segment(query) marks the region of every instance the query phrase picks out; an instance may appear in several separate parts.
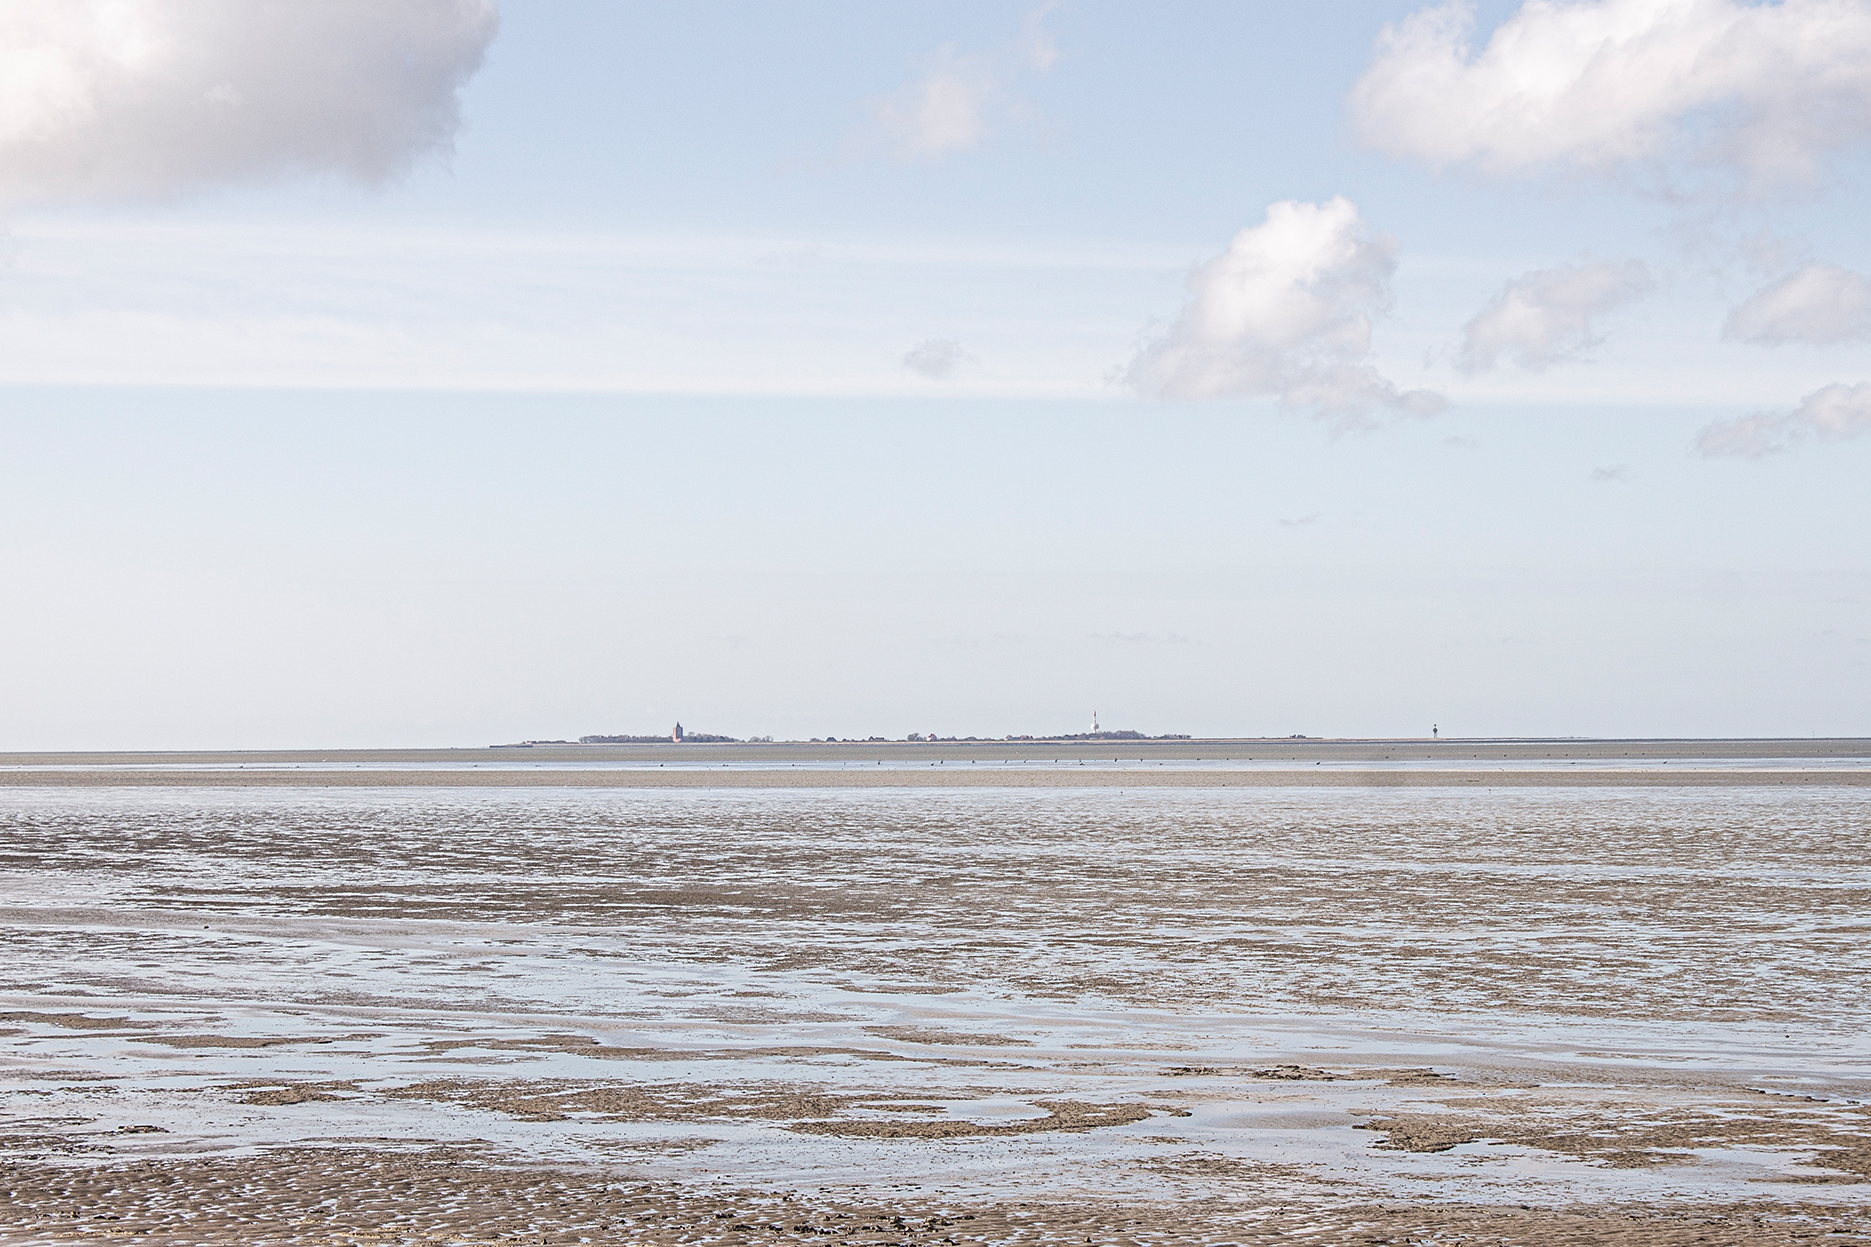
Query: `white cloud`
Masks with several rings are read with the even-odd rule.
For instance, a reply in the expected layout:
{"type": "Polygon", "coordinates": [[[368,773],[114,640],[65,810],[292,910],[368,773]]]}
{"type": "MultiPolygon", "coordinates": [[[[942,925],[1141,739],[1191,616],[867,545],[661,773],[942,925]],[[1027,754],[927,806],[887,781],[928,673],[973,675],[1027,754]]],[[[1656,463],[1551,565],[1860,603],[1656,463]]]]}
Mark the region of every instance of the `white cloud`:
{"type": "Polygon", "coordinates": [[[1827,264],[1810,263],[1762,289],[1732,311],[1724,326],[1724,337],[1765,345],[1778,345],[1793,341],[1822,344],[1837,343],[1871,337],[1871,277],[1827,264]]]}
{"type": "Polygon", "coordinates": [[[1871,7],[1860,0],[1782,0],[1778,3],[1744,3],[1739,0],[1529,0],[1474,51],[1472,6],[1456,0],[1422,10],[1383,31],[1373,63],[1349,95],[1353,122],[1364,141],[1394,155],[1416,158],[1436,167],[1471,162],[1496,173],[1562,165],[1603,168],[1688,154],[1729,163],[1759,181],[1809,178],[1821,154],[1871,135],[1871,7]]]}
{"type": "Polygon", "coordinates": [[[962,54],[948,44],[933,53],[924,72],[889,98],[871,105],[875,134],[898,160],[926,160],[969,149],[983,142],[999,123],[1023,110],[1012,87],[1024,73],[1046,73],[1059,58],[1057,47],[1041,24],[1050,5],[1029,12],[1021,36],[1012,46],[994,51],[962,54]]]}
{"type": "Polygon", "coordinates": [[[1795,410],[1785,414],[1765,412],[1708,426],[1699,433],[1695,448],[1704,457],[1736,456],[1758,458],[1784,451],[1812,438],[1840,440],[1871,432],[1871,382],[1852,385],[1831,384],[1806,396],[1795,410]]]}
{"type": "Polygon", "coordinates": [[[1369,365],[1373,319],[1388,312],[1398,245],[1389,237],[1369,232],[1353,203],[1339,196],[1321,205],[1288,200],[1270,206],[1265,221],[1239,232],[1225,253],[1199,266],[1187,279],[1191,299],[1169,331],[1143,348],[1120,374],[1125,384],[1147,395],[1186,399],[1272,397],[1342,423],[1357,423],[1378,407],[1429,415],[1443,406],[1439,396],[1422,391],[1401,392],[1369,365]]]}
{"type": "Polygon", "coordinates": [[[374,185],[401,174],[419,157],[448,146],[459,124],[457,91],[479,66],[499,20],[490,0],[342,0],[265,4],[237,0],[0,0],[0,200],[16,203],[166,194],[209,183],[252,180],[293,173],[330,173],[374,185]]]}
{"type": "Polygon", "coordinates": [[[930,68],[921,78],[905,87],[896,96],[875,106],[875,117],[897,156],[908,159],[934,157],[975,146],[987,132],[989,110],[1002,91],[992,56],[957,56],[951,46],[937,51],[930,68]]]}
{"type": "Polygon", "coordinates": [[[1044,20],[1057,3],[1045,3],[1029,12],[1023,22],[1023,34],[1017,50],[1029,66],[1040,72],[1048,71],[1060,56],[1056,42],[1043,26],[1044,20]]]}
{"type": "Polygon", "coordinates": [[[960,366],[973,357],[957,342],[946,339],[929,339],[920,343],[903,357],[902,362],[906,368],[932,380],[949,380],[960,366]]]}
{"type": "Polygon", "coordinates": [[[1561,266],[1532,272],[1507,283],[1481,311],[1465,325],[1457,364],[1468,373],[1491,369],[1505,356],[1528,368],[1542,368],[1585,351],[1600,343],[1593,319],[1643,297],[1654,285],[1647,266],[1633,259],[1622,264],[1600,263],[1561,266]]]}

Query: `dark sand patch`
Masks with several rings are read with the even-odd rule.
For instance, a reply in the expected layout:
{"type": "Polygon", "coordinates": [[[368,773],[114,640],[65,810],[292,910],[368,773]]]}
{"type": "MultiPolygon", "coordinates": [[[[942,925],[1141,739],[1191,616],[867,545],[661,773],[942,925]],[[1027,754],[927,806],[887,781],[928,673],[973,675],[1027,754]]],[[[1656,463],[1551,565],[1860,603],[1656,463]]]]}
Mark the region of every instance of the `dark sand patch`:
{"type": "Polygon", "coordinates": [[[333,1042],[330,1037],[271,1037],[200,1034],[172,1036],[152,1035],[138,1035],[138,1042],[152,1043],[180,1049],[226,1048],[233,1049],[259,1049],[284,1045],[321,1044],[333,1042]]]}
{"type": "Polygon", "coordinates": [[[607,1045],[593,1037],[574,1033],[556,1033],[535,1037],[505,1038],[467,1038],[424,1041],[425,1051],[438,1055],[463,1049],[476,1049],[536,1053],[566,1053],[600,1059],[662,1060],[678,1059],[694,1055],[668,1049],[607,1045]]]}
{"type": "Polygon", "coordinates": [[[474,1149],[430,1147],[418,1154],[304,1148],[250,1157],[190,1157],[95,1168],[20,1164],[0,1165],[0,1236],[10,1243],[72,1243],[130,1238],[162,1247],[244,1245],[329,1247],[363,1243],[763,1243],[820,1242],[942,1244],[1132,1243],[1308,1247],[1445,1242],[1471,1247],[1570,1247],[1600,1243],[1632,1247],[1851,1245],[1871,1242],[1871,1222],[1861,1213],[1818,1204],[1691,1203],[1543,1208],[1397,1201],[1268,1202],[1255,1191],[1269,1166],[1237,1166],[1215,1156],[1163,1161],[1182,1175],[1243,1192],[1236,1198],[1190,1198],[1172,1203],[1083,1197],[1030,1202],[804,1193],[684,1190],[592,1169],[498,1166],[474,1149]]]}
{"type": "Polygon", "coordinates": [[[151,1024],[145,1023],[133,1023],[127,1016],[97,1017],[76,1013],[50,1013],[14,1011],[0,1013],[0,1020],[29,1022],[76,1030],[99,1031],[118,1031],[151,1024]]]}
{"type": "Polygon", "coordinates": [[[854,1098],[795,1088],[766,1088],[724,1091],[719,1087],[695,1084],[627,1084],[537,1080],[506,1082],[448,1079],[418,1083],[384,1092],[390,1098],[421,1099],[492,1111],[529,1121],[562,1121],[578,1116],[614,1121],[793,1120],[828,1117],[854,1102],[854,1098]]]}
{"type": "Polygon", "coordinates": [[[1414,1152],[1439,1152],[1477,1141],[1505,1143],[1557,1153],[1609,1168],[1642,1168],[1687,1162],[1701,1152],[1732,1148],[1784,1153],[1786,1161],[1773,1181],[1851,1183],[1871,1180],[1871,1135],[1862,1113],[1815,1114],[1794,1109],[1728,1112],[1609,1102],[1582,1104],[1575,1101],[1468,1098],[1442,1101],[1451,1111],[1444,1113],[1385,1113],[1357,1127],[1386,1134],[1379,1147],[1414,1152]]]}
{"type": "Polygon", "coordinates": [[[963,1032],[929,1027],[890,1026],[868,1026],[862,1029],[867,1033],[902,1042],[931,1045],[966,1045],[1011,1047],[1032,1046],[1031,1041],[995,1034],[963,1032]]]}
{"type": "Polygon", "coordinates": [[[341,1098],[312,1088],[295,1085],[252,1092],[240,1099],[240,1103],[252,1105],[280,1106],[311,1102],[333,1101],[341,1098]]]}
{"type": "Polygon", "coordinates": [[[1218,1077],[1249,1078],[1274,1081],[1329,1082],[1383,1077],[1393,1073],[1421,1074],[1427,1071],[1374,1071],[1355,1073],[1334,1073],[1325,1069],[1294,1064],[1281,1064],[1272,1066],[1173,1066],[1163,1072],[1170,1077],[1218,1077]]]}
{"type": "Polygon", "coordinates": [[[956,1119],[921,1121],[879,1121],[847,1119],[797,1122],[788,1128],[797,1133],[871,1139],[941,1139],[971,1137],[1004,1137],[1048,1132],[1081,1133],[1102,1127],[1117,1126],[1153,1117],[1151,1109],[1135,1104],[1099,1105],[1072,1100],[1034,1100],[1034,1106],[1046,1110],[1046,1116],[989,1124],[956,1119]]]}
{"type": "Polygon", "coordinates": [[[1450,1150],[1457,1146],[1475,1141],[1481,1137],[1474,1126],[1458,1118],[1449,1118],[1436,1115],[1397,1115],[1361,1124],[1356,1128],[1385,1132],[1385,1137],[1376,1146],[1402,1151],[1432,1153],[1450,1150]]]}
{"type": "MultiPolygon", "coordinates": [[[[529,1054],[567,1054],[602,1060],[623,1060],[657,1062],[734,1061],[763,1058],[807,1060],[829,1056],[844,1056],[873,1061],[900,1061],[908,1059],[896,1053],[875,1049],[831,1045],[753,1046],[733,1048],[699,1049],[607,1045],[592,1037],[569,1033],[533,1037],[432,1039],[421,1041],[422,1050],[440,1058],[466,1049],[529,1054]]],[[[938,1060],[945,1064],[983,1064],[978,1061],[959,1061],[952,1058],[923,1058],[938,1060]]]]}
{"type": "Polygon", "coordinates": [[[1029,1099],[1045,1115],[987,1124],[947,1115],[945,1107],[914,1096],[834,1094],[818,1088],[768,1087],[726,1089],[698,1084],[602,1084],[553,1081],[502,1082],[469,1080],[434,1080],[384,1092],[391,1098],[422,1099],[493,1111],[524,1120],[546,1122],[582,1118],[621,1122],[778,1121],[797,1133],[858,1138],[948,1138],[1019,1135],[1046,1132],[1076,1133],[1148,1119],[1154,1110],[1138,1104],[1094,1104],[1072,1100],[1029,1099]],[[851,1109],[943,1115],[933,1121],[879,1120],[841,1116],[851,1109]]]}
{"type": "Polygon", "coordinates": [[[1359,1071],[1345,1077],[1383,1079],[1389,1086],[1445,1086],[1457,1080],[1455,1075],[1442,1073],[1430,1068],[1411,1068],[1399,1069],[1379,1068],[1359,1071]]]}

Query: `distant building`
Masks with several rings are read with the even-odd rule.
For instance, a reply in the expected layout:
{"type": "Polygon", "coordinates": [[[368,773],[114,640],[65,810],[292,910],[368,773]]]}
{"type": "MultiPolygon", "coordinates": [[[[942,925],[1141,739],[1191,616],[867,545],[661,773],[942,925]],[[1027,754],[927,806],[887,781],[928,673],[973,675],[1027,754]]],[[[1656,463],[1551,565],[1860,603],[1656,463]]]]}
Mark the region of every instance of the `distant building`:
{"type": "Polygon", "coordinates": [[[679,720],[675,725],[671,734],[671,740],[675,743],[681,743],[684,739],[684,730],[679,720]]]}
{"type": "Polygon", "coordinates": [[[1090,734],[1097,735],[1100,731],[1097,712],[1094,710],[1092,717],[1090,728],[1090,734]]]}

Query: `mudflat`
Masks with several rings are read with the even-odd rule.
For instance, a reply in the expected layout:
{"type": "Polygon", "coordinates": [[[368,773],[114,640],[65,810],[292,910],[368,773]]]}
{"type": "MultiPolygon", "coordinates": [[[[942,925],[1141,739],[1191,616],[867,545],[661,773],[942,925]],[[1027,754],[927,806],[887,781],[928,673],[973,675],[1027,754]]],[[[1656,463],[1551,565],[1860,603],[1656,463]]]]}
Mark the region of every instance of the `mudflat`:
{"type": "Polygon", "coordinates": [[[937,746],[689,746],[349,755],[38,756],[0,760],[0,1242],[341,1243],[370,1242],[1097,1242],[1834,1243],[1871,1240],[1871,880],[1866,748],[1857,742],[1409,742],[1258,743],[1177,742],[1071,755],[1047,745],[937,746]]]}
{"type": "Polygon", "coordinates": [[[1652,787],[1863,786],[1871,783],[1871,739],[1740,741],[1416,740],[1396,741],[1277,739],[1273,740],[849,742],[612,745],[539,745],[439,750],[0,754],[0,787],[317,787],[830,788],[1452,787],[1652,787]]]}

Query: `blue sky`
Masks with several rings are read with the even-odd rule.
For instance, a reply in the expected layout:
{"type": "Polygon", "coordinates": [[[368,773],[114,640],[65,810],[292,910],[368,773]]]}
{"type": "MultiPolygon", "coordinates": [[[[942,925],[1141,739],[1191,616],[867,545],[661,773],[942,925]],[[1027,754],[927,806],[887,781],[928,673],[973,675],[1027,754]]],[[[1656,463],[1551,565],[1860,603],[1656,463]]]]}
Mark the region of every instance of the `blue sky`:
{"type": "Polygon", "coordinates": [[[1447,10],[1418,4],[1260,5],[642,5],[414,0],[334,3],[289,32],[235,3],[120,7],[0,4],[14,86],[0,95],[4,571],[0,747],[466,744],[669,726],[783,737],[1072,731],[1090,717],[1154,732],[1273,734],[1864,734],[1870,631],[1864,476],[1871,454],[1871,248],[1862,226],[1871,97],[1871,5],[1632,0],[1447,10]]]}

